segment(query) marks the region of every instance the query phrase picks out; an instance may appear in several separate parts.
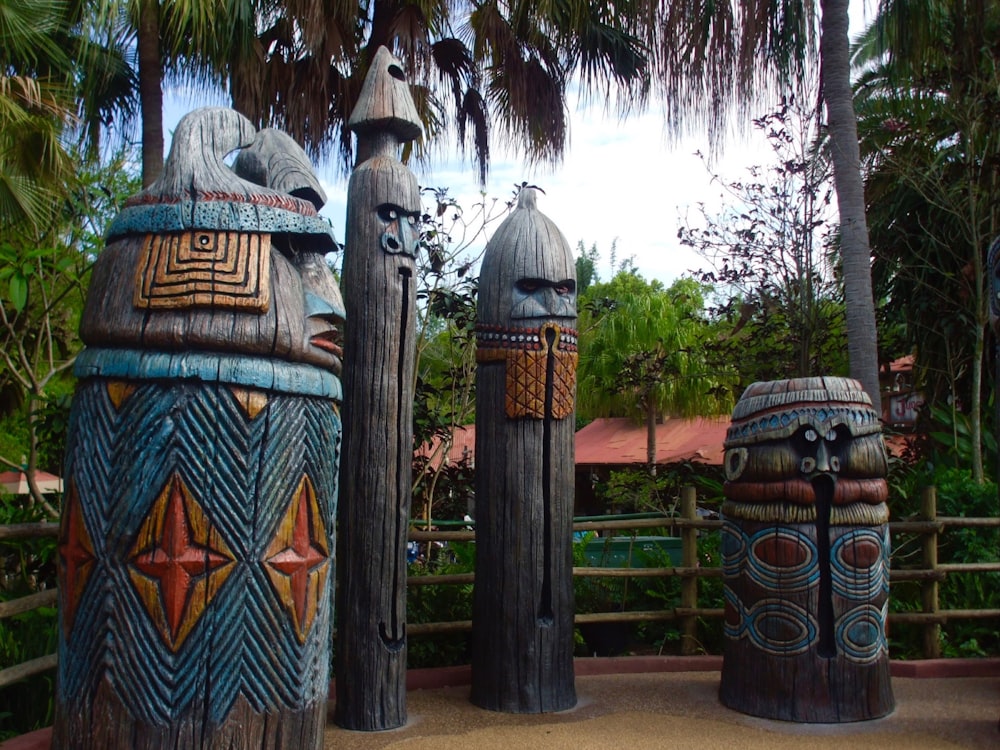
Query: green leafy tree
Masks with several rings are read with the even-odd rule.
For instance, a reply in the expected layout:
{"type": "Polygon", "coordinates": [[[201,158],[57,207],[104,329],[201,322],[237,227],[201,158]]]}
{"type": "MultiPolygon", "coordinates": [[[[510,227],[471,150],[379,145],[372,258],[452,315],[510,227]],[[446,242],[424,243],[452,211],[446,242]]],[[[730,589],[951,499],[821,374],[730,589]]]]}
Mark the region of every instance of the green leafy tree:
{"type": "Polygon", "coordinates": [[[489,228],[506,215],[513,203],[480,196],[481,200],[466,210],[444,189],[424,189],[425,210],[421,217],[420,252],[418,259],[418,333],[416,366],[414,374],[414,441],[417,446],[433,446],[433,452],[419,452],[414,462],[414,505],[426,519],[448,515],[460,517],[465,514],[473,483],[471,460],[456,466],[442,460],[452,448],[456,428],[474,421],[476,358],[475,320],[478,285],[477,270],[489,228]]]}
{"type": "Polygon", "coordinates": [[[710,345],[715,357],[735,364],[745,385],[755,381],[824,374],[847,374],[843,306],[827,243],[832,229],[831,186],[826,164],[816,151],[819,124],[814,106],[801,106],[790,96],[776,111],[754,120],[755,127],[766,135],[774,157],[768,165],[750,167],[742,178],[727,181],[713,173],[713,182],[722,186],[726,204],[717,214],[700,205],[695,215],[684,217],[677,237],[707,261],[711,269],[700,274],[701,281],[713,286],[717,304],[709,311],[723,329],[710,345]]]}
{"type": "Polygon", "coordinates": [[[578,411],[587,416],[626,416],[643,420],[647,429],[647,464],[651,475],[656,473],[656,422],[665,416],[715,415],[731,410],[733,402],[731,387],[735,384],[734,372],[712,369],[708,363],[704,342],[709,333],[709,325],[704,316],[704,287],[691,279],[678,279],[667,289],[658,281],[647,281],[634,271],[620,271],[608,282],[593,285],[580,305],[580,354],[578,384],[578,411]]]}
{"type": "Polygon", "coordinates": [[[54,220],[74,181],[76,163],[65,146],[75,132],[85,137],[95,135],[90,126],[108,112],[124,68],[119,48],[80,36],[80,21],[85,4],[82,0],[0,0],[0,229],[17,226],[17,231],[40,232],[54,220]]]}
{"type": "Polygon", "coordinates": [[[577,289],[579,295],[585,295],[592,285],[600,281],[596,266],[599,256],[599,251],[595,243],[588,251],[585,247],[582,239],[577,246],[577,255],[575,261],[577,289]]]}
{"type": "Polygon", "coordinates": [[[54,424],[67,409],[66,398],[73,386],[68,373],[81,346],[77,332],[91,266],[102,244],[104,227],[135,187],[124,167],[124,156],[100,168],[88,167],[84,159],[77,179],[50,225],[40,232],[26,222],[10,226],[0,240],[0,420],[25,426],[11,433],[23,438],[4,443],[0,464],[26,471],[34,500],[56,516],[37,488],[34,473],[37,468],[58,472],[62,459],[61,441],[66,428],[63,416],[61,430],[54,424]],[[40,434],[49,438],[40,445],[40,434]]]}
{"type": "MultiPolygon", "coordinates": [[[[966,407],[972,444],[971,467],[975,481],[983,481],[983,416],[988,367],[986,348],[989,308],[986,261],[989,244],[1000,232],[1000,145],[990,124],[1000,112],[1000,7],[976,2],[890,3],[875,21],[863,42],[858,59],[861,75],[858,98],[868,175],[867,186],[878,280],[917,354],[917,368],[930,401],[939,404],[949,401],[953,410],[966,407]]],[[[956,413],[949,422],[958,424],[956,413]]]]}

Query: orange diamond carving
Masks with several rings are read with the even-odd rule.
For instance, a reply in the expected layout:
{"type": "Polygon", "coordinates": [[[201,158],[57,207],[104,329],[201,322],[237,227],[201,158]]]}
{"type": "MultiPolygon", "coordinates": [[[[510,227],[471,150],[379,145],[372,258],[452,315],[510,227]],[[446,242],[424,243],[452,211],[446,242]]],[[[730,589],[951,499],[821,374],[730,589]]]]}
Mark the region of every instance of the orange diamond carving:
{"type": "Polygon", "coordinates": [[[178,474],[174,474],[150,509],[130,553],[130,577],[151,617],[156,624],[166,644],[175,651],[180,647],[214,596],[234,569],[234,556],[178,474]]]}
{"type": "Polygon", "coordinates": [[[264,565],[272,585],[292,619],[299,642],[303,643],[313,623],[326,590],[330,566],[328,541],[314,488],[308,477],[303,476],[273,539],[267,550],[264,565]]]}
{"type": "Polygon", "coordinates": [[[66,638],[69,638],[80,598],[94,568],[95,558],[93,543],[83,517],[75,482],[71,479],[69,483],[66,503],[61,520],[58,544],[59,566],[59,588],[62,593],[63,603],[62,624],[66,638]]]}

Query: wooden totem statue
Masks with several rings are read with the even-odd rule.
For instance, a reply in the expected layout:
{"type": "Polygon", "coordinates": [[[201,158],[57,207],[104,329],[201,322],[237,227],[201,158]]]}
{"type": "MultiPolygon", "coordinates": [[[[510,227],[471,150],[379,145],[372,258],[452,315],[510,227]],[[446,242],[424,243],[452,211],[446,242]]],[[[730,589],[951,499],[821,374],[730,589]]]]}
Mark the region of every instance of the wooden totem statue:
{"type": "Polygon", "coordinates": [[[477,320],[476,475],[476,581],[474,588],[472,654],[472,702],[486,709],[516,713],[552,712],[571,708],[576,702],[573,668],[574,603],[572,577],[572,522],[574,495],[575,392],[577,356],[575,262],[564,236],[552,222],[537,210],[535,190],[523,189],[516,209],[500,226],[488,244],[481,269],[477,320]]]}
{"type": "Polygon", "coordinates": [[[755,716],[802,722],[846,722],[882,717],[893,709],[885,628],[889,588],[889,560],[887,462],[878,416],[858,380],[835,377],[815,377],[752,384],[736,406],[726,439],[722,550],[725,590],[725,640],[720,699],[726,706],[755,716]]]}
{"type": "Polygon", "coordinates": [[[61,631],[53,748],[143,750],[165,748],[321,748],[329,683],[335,509],[340,431],[340,349],[335,325],[344,319],[339,289],[323,258],[336,246],[328,223],[316,214],[325,197],[301,148],[281,132],[260,131],[232,109],[201,109],[180,120],[162,178],[129,202],[110,227],[107,246],[97,260],[80,328],[87,347],[75,364],[79,383],[73,404],[65,470],[67,491],[59,542],[61,631]],[[221,159],[235,149],[242,149],[232,170],[221,159]]]}
{"type": "Polygon", "coordinates": [[[383,730],[405,725],[406,615],[406,549],[411,496],[413,441],[412,415],[415,356],[416,257],[421,198],[415,176],[397,159],[398,146],[421,135],[419,121],[399,64],[385,48],[379,48],[348,126],[358,134],[358,163],[349,182],[343,277],[347,295],[344,432],[344,451],[338,559],[342,561],[338,590],[336,723],[351,730],[383,730]]]}
{"type": "MultiPolygon", "coordinates": [[[[989,298],[990,323],[997,341],[996,354],[996,361],[997,367],[995,375],[995,416],[997,420],[994,424],[1000,424],[1000,237],[996,237],[992,243],[988,252],[987,265],[987,286],[989,298]]],[[[1000,458],[994,468],[996,479],[1000,483],[1000,458]]]]}

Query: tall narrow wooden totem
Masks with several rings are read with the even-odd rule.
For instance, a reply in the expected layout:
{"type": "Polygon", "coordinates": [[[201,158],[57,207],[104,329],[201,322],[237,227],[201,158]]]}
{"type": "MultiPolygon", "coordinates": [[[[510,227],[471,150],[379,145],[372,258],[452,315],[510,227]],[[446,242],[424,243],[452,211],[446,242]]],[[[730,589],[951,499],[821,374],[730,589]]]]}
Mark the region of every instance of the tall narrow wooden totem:
{"type": "Polygon", "coordinates": [[[803,722],[843,722],[879,718],[893,709],[885,628],[889,594],[889,560],[887,462],[878,416],[858,381],[833,376],[756,383],[747,388],[736,406],[725,444],[725,493],[722,554],[725,590],[725,641],[720,700],[731,708],[760,717],[803,722]]]}
{"type": "MultiPolygon", "coordinates": [[[[996,424],[1000,424],[1000,237],[996,237],[993,241],[988,252],[987,265],[987,286],[989,297],[990,322],[996,341],[996,368],[994,384],[995,412],[996,424]]],[[[997,465],[993,467],[996,481],[1000,482],[1000,456],[997,465]]]]}
{"type": "Polygon", "coordinates": [[[129,202],[110,227],[107,246],[97,260],[80,329],[87,347],[79,358],[66,461],[67,492],[59,542],[61,630],[53,747],[134,750],[169,748],[321,748],[329,681],[334,532],[340,428],[340,350],[336,325],[344,319],[339,289],[322,256],[336,246],[328,224],[316,214],[325,197],[302,150],[282,132],[255,131],[246,119],[230,109],[200,109],[178,124],[162,178],[129,202]],[[232,170],[221,159],[234,149],[242,149],[232,170]]]}
{"type": "Polygon", "coordinates": [[[565,710],[576,704],[573,668],[574,597],[572,579],[572,524],[574,493],[575,392],[577,356],[575,263],[570,248],[558,228],[537,209],[534,189],[522,190],[517,208],[497,230],[487,246],[481,270],[477,318],[476,477],[476,579],[473,604],[472,701],[483,708],[514,713],[533,713],[565,710]]]}
{"type": "Polygon", "coordinates": [[[383,731],[406,723],[405,682],[406,658],[406,548],[411,497],[413,438],[412,418],[415,341],[416,256],[420,199],[416,178],[396,157],[400,145],[420,135],[419,121],[399,64],[385,48],[379,48],[348,126],[358,134],[358,162],[349,182],[343,275],[348,315],[345,340],[345,427],[338,559],[342,562],[338,590],[336,723],[348,729],[383,731]]]}

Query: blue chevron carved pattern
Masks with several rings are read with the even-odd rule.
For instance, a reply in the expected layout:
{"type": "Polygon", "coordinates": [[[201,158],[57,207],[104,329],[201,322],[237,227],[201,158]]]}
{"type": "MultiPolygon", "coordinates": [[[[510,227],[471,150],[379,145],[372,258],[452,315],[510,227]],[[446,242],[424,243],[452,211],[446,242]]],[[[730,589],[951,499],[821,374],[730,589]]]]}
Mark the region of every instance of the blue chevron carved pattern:
{"type": "Polygon", "coordinates": [[[329,399],[194,382],[111,381],[92,377],[80,383],[73,407],[66,471],[73,501],[63,523],[62,574],[73,597],[73,616],[60,650],[58,690],[65,701],[94,693],[97,682],[105,679],[134,717],[154,725],[167,725],[179,715],[199,711],[215,724],[223,720],[239,697],[260,713],[273,706],[297,708],[325,699],[329,682],[328,648],[332,619],[333,550],[341,424],[335,404],[329,399]]]}

